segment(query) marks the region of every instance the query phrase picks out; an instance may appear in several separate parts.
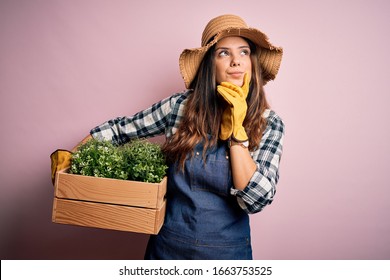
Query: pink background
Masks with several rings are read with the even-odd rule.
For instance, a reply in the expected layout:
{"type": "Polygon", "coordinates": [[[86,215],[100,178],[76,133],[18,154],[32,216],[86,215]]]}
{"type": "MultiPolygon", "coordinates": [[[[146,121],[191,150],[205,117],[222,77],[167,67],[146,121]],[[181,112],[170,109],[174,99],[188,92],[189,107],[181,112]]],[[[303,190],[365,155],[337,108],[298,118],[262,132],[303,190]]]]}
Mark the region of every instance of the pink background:
{"type": "Polygon", "coordinates": [[[387,0],[273,1],[219,1],[215,0],[179,1],[118,1],[0,0],[0,126],[1,130],[0,167],[0,254],[3,259],[142,259],[148,235],[52,224],[51,217],[53,190],[50,178],[50,153],[58,148],[70,149],[89,132],[90,128],[110,118],[134,113],[171,94],[185,89],[178,68],[178,58],[183,48],[199,47],[201,33],[208,20],[220,14],[234,13],[243,17],[249,25],[257,27],[267,33],[274,44],[284,46],[285,53],[280,72],[276,80],[265,86],[270,102],[286,123],[285,151],[282,160],[280,181],[274,203],[259,214],[251,216],[254,255],[255,259],[390,259],[390,185],[388,179],[389,139],[389,38],[390,4],[387,0]]]}

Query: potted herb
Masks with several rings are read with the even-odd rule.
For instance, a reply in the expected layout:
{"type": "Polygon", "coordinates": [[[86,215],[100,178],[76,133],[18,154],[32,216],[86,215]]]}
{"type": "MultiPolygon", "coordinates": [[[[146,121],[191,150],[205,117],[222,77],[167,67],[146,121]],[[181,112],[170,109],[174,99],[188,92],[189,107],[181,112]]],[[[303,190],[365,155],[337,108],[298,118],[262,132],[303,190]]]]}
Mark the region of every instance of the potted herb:
{"type": "Polygon", "coordinates": [[[110,142],[106,141],[91,140],[81,146],[72,156],[70,173],[82,175],[117,179],[130,180],[154,183],[160,182],[165,175],[167,167],[159,145],[145,140],[134,140],[122,146],[116,146],[110,142]]]}

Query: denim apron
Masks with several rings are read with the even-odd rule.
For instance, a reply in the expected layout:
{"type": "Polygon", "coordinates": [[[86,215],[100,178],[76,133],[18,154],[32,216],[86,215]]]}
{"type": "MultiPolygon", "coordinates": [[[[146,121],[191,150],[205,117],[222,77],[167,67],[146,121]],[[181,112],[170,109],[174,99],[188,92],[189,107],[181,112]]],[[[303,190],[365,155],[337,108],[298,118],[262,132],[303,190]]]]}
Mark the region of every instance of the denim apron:
{"type": "Polygon", "coordinates": [[[185,164],[184,172],[178,169],[176,163],[168,168],[167,206],[164,224],[158,235],[150,236],[144,259],[252,259],[252,251],[250,237],[249,217],[239,206],[235,197],[229,194],[232,183],[231,170],[226,142],[219,142],[216,146],[208,150],[203,161],[203,144],[199,144],[195,148],[193,157],[187,157],[185,164]]]}

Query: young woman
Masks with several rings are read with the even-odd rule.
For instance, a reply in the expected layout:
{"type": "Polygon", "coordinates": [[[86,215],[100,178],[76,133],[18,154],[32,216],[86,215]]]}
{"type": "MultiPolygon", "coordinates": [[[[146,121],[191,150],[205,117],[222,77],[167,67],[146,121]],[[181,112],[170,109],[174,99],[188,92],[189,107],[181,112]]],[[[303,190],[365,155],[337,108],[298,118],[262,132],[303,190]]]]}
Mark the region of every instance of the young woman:
{"type": "Polygon", "coordinates": [[[173,95],[132,116],[113,119],[91,130],[89,138],[110,140],[119,145],[127,142],[134,138],[142,138],[165,134],[166,140],[162,147],[169,165],[168,175],[167,207],[164,225],[158,235],[150,237],[144,259],[252,259],[252,254],[249,219],[248,214],[256,213],[272,202],[278,177],[278,169],[281,156],[284,131],[284,125],[279,116],[269,108],[262,86],[268,81],[274,79],[279,69],[282,56],[282,49],[271,44],[266,35],[257,29],[248,27],[240,17],[233,15],[223,15],[211,20],[206,26],[202,36],[201,48],[184,50],[180,57],[180,68],[187,90],[173,95]]]}

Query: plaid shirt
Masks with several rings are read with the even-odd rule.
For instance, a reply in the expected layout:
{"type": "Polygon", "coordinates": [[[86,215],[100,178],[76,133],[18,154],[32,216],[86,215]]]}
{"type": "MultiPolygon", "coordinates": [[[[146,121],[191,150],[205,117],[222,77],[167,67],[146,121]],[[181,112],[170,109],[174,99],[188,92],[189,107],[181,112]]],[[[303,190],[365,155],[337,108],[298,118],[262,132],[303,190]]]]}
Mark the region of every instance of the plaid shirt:
{"type": "MultiPolygon", "coordinates": [[[[251,214],[261,211],[264,207],[272,202],[276,190],[276,186],[279,176],[278,170],[281,157],[284,133],[284,124],[278,115],[273,110],[266,110],[262,116],[267,119],[268,124],[263,134],[259,149],[250,153],[257,166],[257,169],[244,190],[231,189],[231,194],[237,197],[237,201],[242,209],[251,214]]],[[[167,138],[171,137],[177,130],[182,117],[187,98],[192,91],[187,91],[175,94],[130,117],[121,117],[107,121],[91,130],[91,135],[96,139],[105,140],[109,140],[119,145],[125,143],[134,138],[146,138],[155,136],[165,134],[167,138]]]]}

